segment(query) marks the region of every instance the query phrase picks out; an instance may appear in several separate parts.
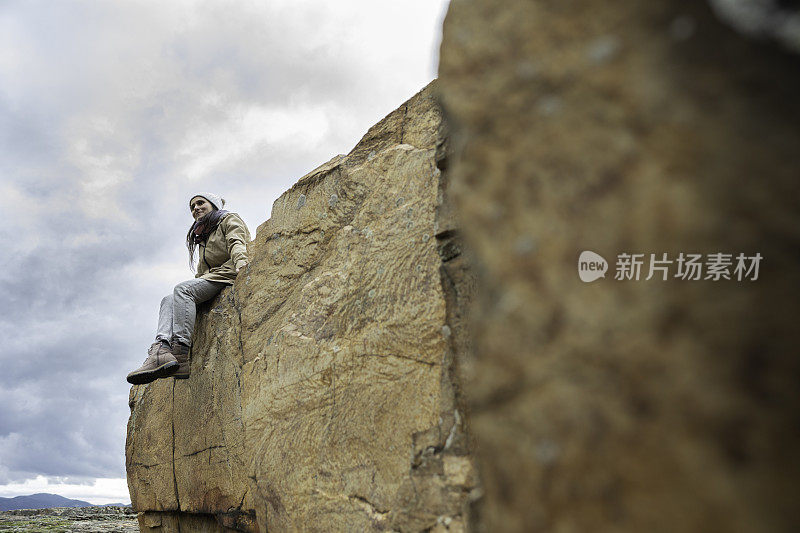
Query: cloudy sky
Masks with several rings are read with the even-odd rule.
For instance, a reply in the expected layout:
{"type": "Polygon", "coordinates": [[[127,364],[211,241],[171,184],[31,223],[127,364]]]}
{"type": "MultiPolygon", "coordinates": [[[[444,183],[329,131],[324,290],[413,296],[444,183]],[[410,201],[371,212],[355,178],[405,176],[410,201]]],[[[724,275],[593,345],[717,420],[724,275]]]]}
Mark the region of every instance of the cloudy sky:
{"type": "Polygon", "coordinates": [[[1,227],[0,307],[0,497],[49,491],[94,503],[129,502],[125,481],[124,448],[128,390],[124,375],[141,364],[154,335],[159,301],[178,282],[192,277],[183,240],[191,220],[187,201],[196,191],[216,191],[228,200],[227,208],[240,213],[252,232],[269,217],[272,202],[301,176],[337,154],[348,152],[366,130],[435,77],[441,24],[448,0],[262,1],[0,1],[0,209],[6,218],[1,227]]]}

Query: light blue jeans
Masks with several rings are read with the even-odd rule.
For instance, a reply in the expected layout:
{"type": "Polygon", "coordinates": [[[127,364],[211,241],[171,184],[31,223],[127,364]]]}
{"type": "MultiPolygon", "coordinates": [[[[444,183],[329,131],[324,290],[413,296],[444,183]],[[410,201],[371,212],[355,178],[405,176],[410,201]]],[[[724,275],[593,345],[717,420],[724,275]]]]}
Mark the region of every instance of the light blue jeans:
{"type": "Polygon", "coordinates": [[[166,296],[161,300],[156,341],[166,341],[171,343],[178,341],[186,345],[191,346],[196,316],[196,306],[201,303],[210,300],[220,292],[227,284],[219,282],[210,281],[200,278],[196,278],[179,283],[175,286],[173,293],[166,296]]]}

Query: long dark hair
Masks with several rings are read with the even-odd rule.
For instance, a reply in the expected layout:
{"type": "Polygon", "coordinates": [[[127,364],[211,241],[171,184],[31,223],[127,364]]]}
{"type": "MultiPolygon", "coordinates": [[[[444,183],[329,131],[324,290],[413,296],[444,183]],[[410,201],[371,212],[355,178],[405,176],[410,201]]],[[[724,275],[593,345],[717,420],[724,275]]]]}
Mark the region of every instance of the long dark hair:
{"type": "Polygon", "coordinates": [[[213,210],[199,219],[194,221],[187,232],[186,241],[186,245],[189,253],[190,263],[190,267],[193,271],[195,266],[194,260],[196,247],[199,243],[205,241],[208,237],[216,228],[223,215],[229,211],[221,210],[212,204],[213,210]]]}

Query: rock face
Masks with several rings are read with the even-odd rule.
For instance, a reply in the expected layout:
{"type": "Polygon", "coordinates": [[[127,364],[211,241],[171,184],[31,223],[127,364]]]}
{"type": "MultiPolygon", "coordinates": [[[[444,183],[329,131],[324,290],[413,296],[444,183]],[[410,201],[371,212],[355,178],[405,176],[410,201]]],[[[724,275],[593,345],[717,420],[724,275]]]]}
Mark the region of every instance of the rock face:
{"type": "Polygon", "coordinates": [[[469,420],[486,497],[477,504],[477,531],[666,531],[719,532],[796,531],[800,440],[796,325],[800,316],[797,251],[800,245],[800,159],[800,71],[797,57],[747,39],[719,22],[706,2],[625,0],[620,2],[452,0],[444,26],[439,83],[451,135],[452,155],[446,172],[465,240],[474,252],[479,293],[470,329],[475,336],[475,359],[466,367],[469,420]],[[660,279],[615,281],[616,259],[619,253],[668,254],[674,261],[680,253],[760,253],[763,259],[757,281],[660,279]],[[578,256],[584,250],[596,251],[611,262],[607,278],[584,284],[577,275],[578,256]]]}
{"type": "Polygon", "coordinates": [[[435,157],[442,118],[429,86],[373,127],[347,156],[338,156],[302,178],[274,203],[270,219],[259,227],[256,240],[249,245],[250,264],[233,285],[199,313],[188,381],[165,379],[132,388],[126,452],[128,480],[133,507],[139,511],[142,531],[315,531],[464,529],[466,503],[475,483],[455,374],[456,361],[469,344],[463,336],[461,313],[451,307],[469,297],[469,282],[456,265],[448,275],[442,264],[459,265],[459,252],[448,214],[437,208],[443,185],[435,157]]]}

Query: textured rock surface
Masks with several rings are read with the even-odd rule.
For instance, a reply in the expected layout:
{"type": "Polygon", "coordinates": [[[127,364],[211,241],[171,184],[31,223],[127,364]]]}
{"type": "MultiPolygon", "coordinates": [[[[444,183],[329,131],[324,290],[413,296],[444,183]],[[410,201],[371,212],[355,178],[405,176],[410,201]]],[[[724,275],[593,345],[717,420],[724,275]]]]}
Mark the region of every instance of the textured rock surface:
{"type": "Polygon", "coordinates": [[[458,350],[466,349],[458,314],[447,305],[468,296],[466,276],[452,278],[443,289],[440,250],[447,250],[446,263],[458,264],[457,244],[446,212],[436,210],[441,184],[435,157],[441,117],[430,86],[372,128],[348,156],[338,156],[304,177],[274,203],[270,219],[259,227],[256,240],[250,244],[251,265],[199,316],[189,381],[162,380],[132,389],[126,452],[129,488],[143,531],[220,530],[267,531],[308,530],[330,531],[463,529],[465,503],[475,484],[453,372],[458,350]]]}
{"type": "Polygon", "coordinates": [[[447,172],[465,237],[477,257],[479,303],[472,327],[477,351],[465,385],[486,497],[479,503],[477,528],[487,531],[796,531],[798,526],[798,356],[794,333],[799,315],[797,251],[800,245],[799,147],[800,143],[800,71],[797,57],[752,42],[719,23],[705,2],[627,0],[619,2],[453,0],[445,21],[439,81],[453,149],[447,172]],[[581,250],[594,250],[613,262],[618,253],[760,252],[764,258],[757,282],[615,281],[613,275],[588,285],[578,279],[576,265],[581,250]]]}

